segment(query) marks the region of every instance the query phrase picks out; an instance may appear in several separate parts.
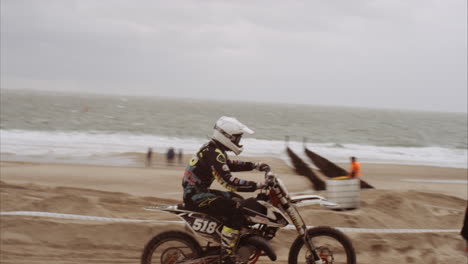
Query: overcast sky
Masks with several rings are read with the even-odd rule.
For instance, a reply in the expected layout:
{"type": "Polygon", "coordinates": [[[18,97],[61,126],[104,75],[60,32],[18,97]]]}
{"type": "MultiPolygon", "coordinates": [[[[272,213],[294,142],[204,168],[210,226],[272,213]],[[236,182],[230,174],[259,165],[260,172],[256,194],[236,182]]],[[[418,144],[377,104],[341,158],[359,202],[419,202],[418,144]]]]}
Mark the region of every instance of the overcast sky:
{"type": "Polygon", "coordinates": [[[355,106],[442,111],[467,112],[467,0],[371,0],[243,1],[239,0],[225,1],[87,0],[67,1],[1,0],[1,87],[9,89],[27,89],[94,92],[101,93],[151,95],[194,98],[260,101],[325,105],[355,106]]]}

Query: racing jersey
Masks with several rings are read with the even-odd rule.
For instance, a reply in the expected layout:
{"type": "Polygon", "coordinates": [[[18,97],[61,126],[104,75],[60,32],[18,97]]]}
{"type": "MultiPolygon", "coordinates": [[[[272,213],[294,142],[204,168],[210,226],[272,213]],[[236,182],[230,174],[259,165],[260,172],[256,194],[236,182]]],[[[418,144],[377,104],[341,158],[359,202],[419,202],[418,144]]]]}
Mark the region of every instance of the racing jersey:
{"type": "Polygon", "coordinates": [[[256,190],[257,186],[256,182],[239,179],[233,176],[230,172],[249,171],[254,170],[254,163],[235,160],[230,160],[223,149],[220,144],[212,140],[201,147],[201,148],[192,158],[186,168],[182,184],[184,191],[184,199],[193,196],[194,194],[207,192],[212,183],[215,179],[223,186],[230,191],[236,192],[252,192],[256,190]]]}

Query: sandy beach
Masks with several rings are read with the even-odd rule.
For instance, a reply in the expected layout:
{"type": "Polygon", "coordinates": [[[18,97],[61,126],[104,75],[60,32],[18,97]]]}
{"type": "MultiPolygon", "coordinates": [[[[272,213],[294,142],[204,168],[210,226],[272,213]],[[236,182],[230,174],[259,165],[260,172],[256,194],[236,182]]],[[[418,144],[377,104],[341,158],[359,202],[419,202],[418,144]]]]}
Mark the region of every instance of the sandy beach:
{"type": "MultiPolygon", "coordinates": [[[[223,225],[226,214],[232,215],[228,227],[240,228],[241,242],[234,247],[240,259],[261,264],[272,263],[271,248],[275,250],[278,264],[310,264],[312,254],[322,264],[335,264],[354,259],[347,238],[351,241],[359,264],[468,264],[468,243],[462,236],[468,226],[468,127],[467,0],[433,1],[152,1],[0,0],[0,264],[139,264],[151,260],[152,264],[206,264],[221,249],[218,242],[231,245],[223,225]],[[210,175],[199,175],[208,169],[214,178],[229,170],[223,159],[267,163],[281,181],[266,181],[263,171],[235,172],[225,182],[255,181],[260,190],[240,194],[237,209],[209,197],[196,202],[201,211],[220,214],[203,220],[198,214],[173,209],[194,209],[190,203],[184,208],[182,181],[187,168],[188,193],[210,183],[210,175]],[[258,204],[240,198],[263,197],[270,197],[266,216],[257,211],[258,204]],[[210,234],[223,235],[219,241],[207,241],[210,234]],[[262,248],[259,234],[272,243],[262,248]],[[184,233],[162,234],[176,229],[184,233]]],[[[214,179],[210,189],[226,191],[224,187],[214,179]]],[[[242,164],[232,163],[231,169],[243,169],[242,164]]]]}
{"type": "MultiPolygon", "coordinates": [[[[0,207],[2,212],[31,211],[131,219],[160,220],[180,220],[169,214],[144,211],[143,206],[180,203],[181,199],[181,180],[184,165],[178,164],[169,167],[165,163],[155,164],[152,168],[18,162],[4,162],[0,163],[0,207]]],[[[461,229],[467,201],[468,192],[466,183],[442,183],[402,181],[406,179],[436,179],[467,180],[467,169],[401,165],[363,164],[363,178],[377,188],[361,191],[361,208],[349,211],[334,211],[318,206],[301,207],[300,211],[309,225],[328,225],[337,227],[388,229],[461,229]]],[[[37,264],[60,263],[138,263],[145,243],[160,231],[172,229],[185,230],[181,224],[139,223],[70,219],[30,216],[1,215],[0,220],[0,263],[33,263],[37,264]]],[[[395,234],[346,232],[355,246],[359,263],[466,263],[465,243],[458,232],[440,233],[403,233],[395,234]]],[[[244,160],[262,160],[268,162],[284,181],[291,193],[311,192],[311,186],[305,177],[299,176],[281,160],[273,158],[262,159],[245,157],[244,160]]],[[[273,245],[279,256],[277,263],[287,263],[287,254],[292,241],[296,235],[292,230],[280,232],[274,240],[273,245]]],[[[260,172],[244,172],[235,176],[246,179],[261,180],[263,176],[260,172]]],[[[261,263],[270,263],[265,257],[261,263]]],[[[316,194],[326,196],[325,192],[316,194]]],[[[215,184],[213,188],[221,188],[215,184]]]]}

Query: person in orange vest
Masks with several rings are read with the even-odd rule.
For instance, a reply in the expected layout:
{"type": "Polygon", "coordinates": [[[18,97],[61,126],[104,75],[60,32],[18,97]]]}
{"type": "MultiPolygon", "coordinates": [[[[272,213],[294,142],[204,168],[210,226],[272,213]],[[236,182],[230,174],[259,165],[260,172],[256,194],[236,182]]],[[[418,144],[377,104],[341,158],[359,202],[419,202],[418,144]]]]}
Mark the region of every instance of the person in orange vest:
{"type": "Polygon", "coordinates": [[[359,178],[361,175],[360,170],[361,172],[361,167],[359,162],[357,162],[355,157],[351,157],[351,162],[350,171],[348,176],[351,178],[359,178]]]}

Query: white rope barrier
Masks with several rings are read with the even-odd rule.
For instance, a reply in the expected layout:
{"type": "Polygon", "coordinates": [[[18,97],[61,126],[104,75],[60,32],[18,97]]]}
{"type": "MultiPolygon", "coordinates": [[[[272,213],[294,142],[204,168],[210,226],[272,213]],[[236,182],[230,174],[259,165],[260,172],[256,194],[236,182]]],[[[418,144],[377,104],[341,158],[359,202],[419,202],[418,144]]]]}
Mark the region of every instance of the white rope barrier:
{"type": "MultiPolygon", "coordinates": [[[[115,218],[92,216],[88,216],[71,214],[53,213],[47,212],[25,211],[13,211],[9,212],[0,212],[0,216],[28,216],[45,217],[67,219],[75,219],[79,220],[119,222],[139,222],[162,223],[171,223],[184,224],[184,221],[168,220],[149,220],[137,219],[115,218]]],[[[338,227],[334,227],[344,232],[365,233],[458,233],[461,231],[458,229],[378,229],[360,228],[338,227]]],[[[287,229],[295,229],[295,226],[289,225],[284,228],[287,229]]],[[[309,229],[315,226],[308,226],[309,229]]]]}
{"type": "Polygon", "coordinates": [[[443,183],[460,184],[468,184],[468,180],[449,179],[402,179],[400,181],[411,182],[415,182],[434,183],[443,183]]]}
{"type": "MultiPolygon", "coordinates": [[[[346,233],[348,232],[357,233],[407,233],[405,234],[414,233],[458,233],[461,231],[458,229],[378,229],[360,228],[338,227],[333,227],[335,228],[346,233]]],[[[287,229],[295,229],[294,225],[289,225],[284,228],[287,229]]],[[[306,226],[309,228],[315,227],[313,226],[306,226]]]]}
{"type": "Polygon", "coordinates": [[[26,211],[14,211],[10,212],[0,212],[0,217],[1,215],[29,216],[44,217],[57,218],[66,219],[89,220],[101,221],[120,222],[151,222],[172,223],[182,223],[182,221],[164,220],[148,220],[136,219],[114,218],[104,217],[92,216],[88,216],[71,214],[53,213],[48,212],[26,211]]]}

